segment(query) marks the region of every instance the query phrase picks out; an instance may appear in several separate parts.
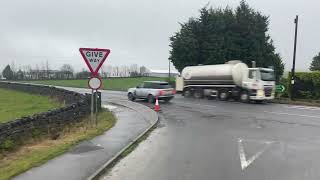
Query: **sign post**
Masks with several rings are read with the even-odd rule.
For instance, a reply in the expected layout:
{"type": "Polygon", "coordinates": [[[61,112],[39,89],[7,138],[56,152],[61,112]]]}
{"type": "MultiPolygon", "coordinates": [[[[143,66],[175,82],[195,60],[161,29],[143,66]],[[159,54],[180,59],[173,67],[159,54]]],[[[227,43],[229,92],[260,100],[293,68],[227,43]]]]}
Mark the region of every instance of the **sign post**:
{"type": "Polygon", "coordinates": [[[102,81],[98,76],[98,72],[101,67],[111,51],[108,49],[88,48],[81,48],[79,49],[81,56],[82,56],[90,71],[92,76],[89,80],[88,83],[88,87],[92,89],[91,93],[91,120],[94,121],[94,113],[96,114],[95,123],[97,127],[98,121],[97,117],[98,107],[98,90],[102,85],[102,81]],[[95,113],[94,111],[95,108],[95,113]]]}

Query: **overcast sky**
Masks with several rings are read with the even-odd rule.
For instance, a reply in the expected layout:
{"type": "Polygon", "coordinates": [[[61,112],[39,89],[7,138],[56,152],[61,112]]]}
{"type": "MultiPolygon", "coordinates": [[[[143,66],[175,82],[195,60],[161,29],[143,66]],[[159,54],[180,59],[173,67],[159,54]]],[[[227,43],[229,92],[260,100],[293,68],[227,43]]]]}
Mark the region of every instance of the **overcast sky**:
{"type": "MultiPolygon", "coordinates": [[[[189,17],[195,17],[199,15],[199,9],[209,3],[214,7],[237,6],[240,0],[138,0],[131,1],[127,0],[27,0],[0,0],[0,71],[7,64],[14,62],[16,67],[29,64],[33,66],[37,64],[41,67],[48,61],[51,69],[58,69],[62,64],[69,63],[78,71],[86,66],[77,50],[81,47],[111,48],[111,52],[106,63],[113,65],[128,65],[133,64],[144,65],[152,69],[164,69],[168,68],[169,46],[169,37],[180,28],[178,22],[186,22],[189,17]]],[[[320,5],[320,0],[247,0],[250,6],[270,16],[270,28],[269,32],[274,41],[277,50],[281,55],[286,65],[287,70],[291,68],[293,46],[294,26],[293,22],[295,15],[299,13],[299,32],[297,52],[297,70],[306,70],[311,62],[312,57],[320,51],[320,13],[319,9],[320,5]]]]}

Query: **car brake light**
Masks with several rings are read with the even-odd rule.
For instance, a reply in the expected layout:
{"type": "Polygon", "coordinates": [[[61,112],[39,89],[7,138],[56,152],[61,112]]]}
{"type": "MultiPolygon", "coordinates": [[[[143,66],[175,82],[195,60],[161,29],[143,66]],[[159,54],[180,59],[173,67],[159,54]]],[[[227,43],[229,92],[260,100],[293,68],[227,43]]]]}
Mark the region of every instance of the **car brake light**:
{"type": "Polygon", "coordinates": [[[172,90],[172,94],[176,94],[176,90],[172,90]]]}
{"type": "Polygon", "coordinates": [[[162,90],[159,91],[159,96],[163,95],[164,93],[164,91],[162,90]]]}

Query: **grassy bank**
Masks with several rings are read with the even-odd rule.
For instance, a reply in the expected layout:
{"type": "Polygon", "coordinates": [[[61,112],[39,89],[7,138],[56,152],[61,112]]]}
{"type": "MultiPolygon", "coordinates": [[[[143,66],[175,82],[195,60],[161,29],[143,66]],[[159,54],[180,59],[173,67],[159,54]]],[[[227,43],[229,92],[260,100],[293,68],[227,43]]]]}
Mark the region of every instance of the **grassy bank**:
{"type": "MultiPolygon", "coordinates": [[[[151,81],[166,80],[166,78],[152,77],[137,77],[135,78],[111,78],[103,79],[103,86],[102,88],[107,90],[111,90],[126,91],[128,88],[136,86],[144,81],[151,81]]],[[[84,79],[80,79],[82,80],[45,80],[29,81],[25,81],[25,82],[41,84],[49,85],[62,86],[85,88],[89,87],[88,86],[88,80],[84,79]]]]}
{"type": "Polygon", "coordinates": [[[91,139],[94,137],[103,133],[114,125],[116,121],[112,113],[105,110],[99,114],[98,118],[99,120],[98,127],[92,127],[88,119],[69,128],[67,128],[61,133],[60,138],[56,140],[52,140],[48,137],[38,137],[37,139],[33,139],[32,142],[19,148],[13,152],[0,154],[0,180],[6,180],[11,178],[35,166],[38,166],[59,155],[62,154],[81,141],[91,139]]]}
{"type": "Polygon", "coordinates": [[[291,100],[288,98],[277,98],[273,100],[272,101],[272,102],[282,104],[300,105],[307,106],[316,106],[320,107],[320,100],[303,99],[299,99],[291,100]]]}
{"type": "Polygon", "coordinates": [[[21,117],[30,115],[41,112],[44,112],[50,109],[57,108],[63,106],[59,103],[54,101],[48,97],[44,96],[34,95],[26,93],[16,91],[12,90],[2,89],[0,87],[0,123],[3,123],[21,117]]]}

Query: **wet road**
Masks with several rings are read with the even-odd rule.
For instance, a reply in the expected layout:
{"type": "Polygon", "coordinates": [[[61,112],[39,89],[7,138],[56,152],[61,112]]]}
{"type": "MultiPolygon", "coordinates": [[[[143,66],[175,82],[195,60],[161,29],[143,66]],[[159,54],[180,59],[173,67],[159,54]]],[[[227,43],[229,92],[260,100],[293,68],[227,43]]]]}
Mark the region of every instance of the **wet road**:
{"type": "MultiPolygon", "coordinates": [[[[255,180],[288,179],[292,180],[311,179],[320,179],[320,108],[299,106],[271,104],[244,104],[236,102],[223,102],[212,100],[204,100],[186,99],[178,95],[171,103],[162,104],[161,123],[157,129],[149,136],[147,140],[141,143],[136,150],[120,161],[117,165],[101,178],[108,180],[165,180],[169,179],[182,180],[210,180],[214,179],[221,180],[255,180]]],[[[116,92],[103,92],[104,98],[123,98],[125,94],[116,92]]]]}

